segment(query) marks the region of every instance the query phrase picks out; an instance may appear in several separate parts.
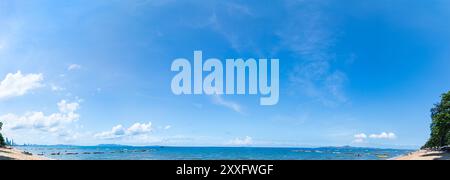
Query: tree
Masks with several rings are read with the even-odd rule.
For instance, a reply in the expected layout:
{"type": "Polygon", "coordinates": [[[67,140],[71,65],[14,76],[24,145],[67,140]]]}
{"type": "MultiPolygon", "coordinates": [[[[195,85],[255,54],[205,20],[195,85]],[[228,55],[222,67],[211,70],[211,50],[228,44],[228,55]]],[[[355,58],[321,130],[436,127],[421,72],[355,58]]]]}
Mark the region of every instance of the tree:
{"type": "MultiPolygon", "coordinates": [[[[0,147],[2,147],[6,146],[5,140],[4,139],[1,133],[0,134],[0,147]]],[[[0,132],[2,129],[3,124],[1,121],[0,124],[0,132]]]]}
{"type": "Polygon", "coordinates": [[[432,120],[431,127],[431,136],[427,143],[425,144],[424,148],[439,147],[445,146],[450,144],[450,91],[441,96],[442,98],[440,103],[436,104],[435,105],[431,110],[431,116],[432,120]]]}

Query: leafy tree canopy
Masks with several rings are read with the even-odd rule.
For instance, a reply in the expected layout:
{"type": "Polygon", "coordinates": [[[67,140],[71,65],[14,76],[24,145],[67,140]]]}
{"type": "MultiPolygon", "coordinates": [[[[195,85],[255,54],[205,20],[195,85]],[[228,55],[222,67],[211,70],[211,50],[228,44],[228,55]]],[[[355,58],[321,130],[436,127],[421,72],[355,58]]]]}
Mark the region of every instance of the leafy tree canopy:
{"type": "Polygon", "coordinates": [[[431,114],[432,122],[430,127],[431,129],[431,136],[427,143],[425,144],[423,148],[442,147],[450,144],[450,91],[441,96],[442,98],[440,103],[435,104],[433,108],[431,110],[431,114]]]}
{"type": "MultiPolygon", "coordinates": [[[[0,134],[0,147],[2,147],[6,146],[5,140],[4,139],[1,133],[0,134]]],[[[0,124],[0,130],[2,130],[3,123],[1,121],[0,124]]]]}

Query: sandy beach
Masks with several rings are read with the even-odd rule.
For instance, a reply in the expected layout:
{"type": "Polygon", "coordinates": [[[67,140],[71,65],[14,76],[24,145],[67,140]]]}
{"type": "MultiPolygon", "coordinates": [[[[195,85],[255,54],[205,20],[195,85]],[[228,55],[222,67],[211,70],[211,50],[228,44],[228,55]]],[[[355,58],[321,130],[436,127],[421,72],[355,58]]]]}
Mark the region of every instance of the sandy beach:
{"type": "Polygon", "coordinates": [[[450,160],[450,153],[441,151],[436,151],[422,150],[418,150],[420,151],[413,152],[409,154],[393,159],[395,160],[450,160]]]}
{"type": "Polygon", "coordinates": [[[50,159],[45,157],[37,156],[26,154],[19,150],[11,148],[0,148],[0,160],[50,160],[50,159]]]}

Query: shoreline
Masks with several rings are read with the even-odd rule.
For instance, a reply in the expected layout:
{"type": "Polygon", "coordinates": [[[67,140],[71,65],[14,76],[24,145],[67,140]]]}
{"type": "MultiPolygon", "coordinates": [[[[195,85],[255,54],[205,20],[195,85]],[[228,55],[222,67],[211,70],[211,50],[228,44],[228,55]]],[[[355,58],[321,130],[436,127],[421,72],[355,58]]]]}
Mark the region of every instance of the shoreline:
{"type": "MultiPolygon", "coordinates": [[[[439,151],[423,150],[418,150],[413,152],[388,159],[386,160],[450,160],[450,152],[439,151]]],[[[51,160],[53,159],[43,156],[37,156],[17,148],[11,147],[1,147],[0,150],[0,160],[51,160]]]]}
{"type": "Polygon", "coordinates": [[[42,156],[38,156],[26,153],[25,151],[21,151],[20,149],[18,149],[10,147],[1,147],[0,150],[0,160],[50,160],[52,159],[42,156]]]}
{"type": "Polygon", "coordinates": [[[450,160],[450,153],[448,152],[440,151],[422,150],[417,150],[419,151],[412,152],[405,155],[400,156],[392,159],[393,160],[450,160]]]}

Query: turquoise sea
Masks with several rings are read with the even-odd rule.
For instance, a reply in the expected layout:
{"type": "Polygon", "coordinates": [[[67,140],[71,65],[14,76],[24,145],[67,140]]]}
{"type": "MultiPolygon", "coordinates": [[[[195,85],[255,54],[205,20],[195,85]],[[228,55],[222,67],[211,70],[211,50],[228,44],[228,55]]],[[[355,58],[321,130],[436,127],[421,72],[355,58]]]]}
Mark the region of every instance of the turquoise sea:
{"type": "Polygon", "coordinates": [[[344,147],[303,148],[277,148],[243,147],[162,147],[158,146],[140,147],[109,145],[93,146],[61,146],[20,146],[14,147],[20,150],[30,152],[36,155],[48,157],[52,159],[65,160],[383,160],[388,159],[408,153],[414,150],[384,149],[366,148],[344,147]]]}

